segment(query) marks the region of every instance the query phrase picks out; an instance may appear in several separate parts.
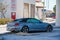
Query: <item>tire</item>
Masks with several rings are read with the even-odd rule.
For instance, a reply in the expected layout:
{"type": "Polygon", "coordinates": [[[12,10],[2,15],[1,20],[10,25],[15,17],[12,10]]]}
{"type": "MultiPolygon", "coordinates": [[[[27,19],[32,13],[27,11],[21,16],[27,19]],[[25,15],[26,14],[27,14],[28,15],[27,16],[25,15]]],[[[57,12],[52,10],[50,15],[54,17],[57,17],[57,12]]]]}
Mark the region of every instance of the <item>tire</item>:
{"type": "Polygon", "coordinates": [[[21,31],[25,33],[28,33],[29,32],[29,28],[27,27],[23,27],[21,31]]]}
{"type": "Polygon", "coordinates": [[[52,26],[49,25],[47,28],[47,32],[52,32],[53,29],[52,26]]]}
{"type": "Polygon", "coordinates": [[[10,31],[13,33],[18,33],[20,31],[10,31]]]}
{"type": "Polygon", "coordinates": [[[11,31],[12,33],[16,33],[16,31],[11,31]]]}

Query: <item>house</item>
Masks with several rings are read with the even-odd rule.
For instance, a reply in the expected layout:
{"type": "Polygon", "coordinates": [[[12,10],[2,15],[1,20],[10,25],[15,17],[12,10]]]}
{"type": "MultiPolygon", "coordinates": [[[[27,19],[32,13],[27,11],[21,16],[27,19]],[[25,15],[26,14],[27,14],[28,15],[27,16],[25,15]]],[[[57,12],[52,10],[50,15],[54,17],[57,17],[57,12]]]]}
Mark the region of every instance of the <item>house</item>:
{"type": "Polygon", "coordinates": [[[11,18],[11,19],[19,19],[19,18],[35,18],[37,16],[38,18],[41,17],[40,15],[42,14],[41,8],[38,9],[38,13],[37,13],[36,2],[39,2],[39,3],[42,2],[40,0],[8,0],[8,1],[7,0],[3,0],[2,2],[8,6],[6,7],[7,11],[5,12],[5,14],[4,14],[6,18],[11,18]],[[40,2],[39,1],[40,1],[40,2]],[[39,17],[38,17],[39,16],[39,17]]]}
{"type": "Polygon", "coordinates": [[[7,12],[5,13],[5,17],[8,18],[16,19],[20,18],[24,18],[33,17],[31,18],[35,17],[35,0],[7,0],[9,1],[5,0],[3,1],[8,5],[7,8],[7,12]]]}

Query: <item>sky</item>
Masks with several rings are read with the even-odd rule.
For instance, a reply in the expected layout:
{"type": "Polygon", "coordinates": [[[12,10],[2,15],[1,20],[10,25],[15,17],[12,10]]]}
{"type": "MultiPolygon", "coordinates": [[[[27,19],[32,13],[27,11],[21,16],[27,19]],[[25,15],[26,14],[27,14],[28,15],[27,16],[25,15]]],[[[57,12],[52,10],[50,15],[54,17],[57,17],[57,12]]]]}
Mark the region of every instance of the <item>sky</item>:
{"type": "MultiPolygon", "coordinates": [[[[56,5],[56,0],[46,0],[45,1],[45,8],[49,10],[53,10],[54,5],[56,5]],[[49,1],[49,3],[47,2],[49,1]]],[[[43,0],[41,0],[43,1],[45,0],[43,0]]]]}

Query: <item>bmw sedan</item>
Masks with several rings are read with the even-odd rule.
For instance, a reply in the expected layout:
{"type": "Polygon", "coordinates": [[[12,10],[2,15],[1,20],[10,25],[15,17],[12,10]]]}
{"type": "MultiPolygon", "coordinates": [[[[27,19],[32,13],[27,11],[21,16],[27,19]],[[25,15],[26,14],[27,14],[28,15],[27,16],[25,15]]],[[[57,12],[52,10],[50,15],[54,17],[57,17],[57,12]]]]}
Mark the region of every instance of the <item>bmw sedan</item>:
{"type": "Polygon", "coordinates": [[[43,22],[40,20],[33,18],[20,18],[22,19],[17,19],[7,24],[7,30],[13,32],[19,31],[23,32],[36,31],[44,31],[51,32],[53,29],[53,27],[48,23],[43,22]]]}

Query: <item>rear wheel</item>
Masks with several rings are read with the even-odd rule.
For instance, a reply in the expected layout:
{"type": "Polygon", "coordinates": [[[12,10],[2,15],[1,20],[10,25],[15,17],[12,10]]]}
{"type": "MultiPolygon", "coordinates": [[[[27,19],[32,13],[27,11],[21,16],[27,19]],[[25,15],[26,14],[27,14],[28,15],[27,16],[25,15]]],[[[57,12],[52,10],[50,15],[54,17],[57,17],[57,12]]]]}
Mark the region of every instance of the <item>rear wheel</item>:
{"type": "Polygon", "coordinates": [[[51,26],[49,25],[47,28],[47,32],[51,32],[53,30],[51,26]]]}
{"type": "Polygon", "coordinates": [[[16,31],[11,31],[12,33],[16,33],[16,31]]]}
{"type": "Polygon", "coordinates": [[[29,28],[27,27],[23,27],[21,31],[25,33],[28,33],[29,32],[29,28]]]}
{"type": "Polygon", "coordinates": [[[10,31],[13,33],[18,33],[20,31],[10,31]]]}

